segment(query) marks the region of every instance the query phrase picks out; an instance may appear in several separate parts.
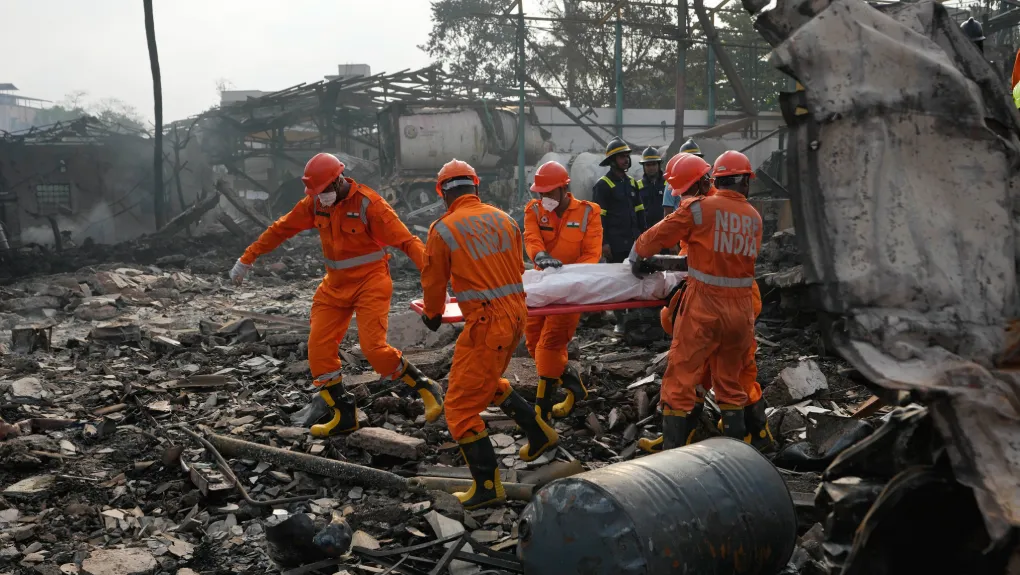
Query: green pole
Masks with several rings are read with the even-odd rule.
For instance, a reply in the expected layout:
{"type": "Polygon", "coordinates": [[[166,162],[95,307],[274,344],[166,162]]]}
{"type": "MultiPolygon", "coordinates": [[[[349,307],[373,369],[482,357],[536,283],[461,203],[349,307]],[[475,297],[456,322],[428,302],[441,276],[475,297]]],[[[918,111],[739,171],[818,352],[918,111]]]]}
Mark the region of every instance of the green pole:
{"type": "Polygon", "coordinates": [[[616,130],[616,135],[623,138],[623,82],[622,59],[622,21],[618,15],[615,25],[615,73],[616,95],[616,108],[615,112],[616,130]]]}
{"type": "Polygon", "coordinates": [[[707,74],[707,122],[710,126],[716,123],[715,81],[715,56],[712,44],[708,42],[707,47],[707,58],[706,62],[707,74]]]}
{"type": "Polygon", "coordinates": [[[517,138],[518,142],[518,179],[517,186],[519,199],[525,199],[527,194],[525,184],[525,23],[523,11],[523,0],[518,5],[518,63],[519,85],[519,108],[517,138]]]}

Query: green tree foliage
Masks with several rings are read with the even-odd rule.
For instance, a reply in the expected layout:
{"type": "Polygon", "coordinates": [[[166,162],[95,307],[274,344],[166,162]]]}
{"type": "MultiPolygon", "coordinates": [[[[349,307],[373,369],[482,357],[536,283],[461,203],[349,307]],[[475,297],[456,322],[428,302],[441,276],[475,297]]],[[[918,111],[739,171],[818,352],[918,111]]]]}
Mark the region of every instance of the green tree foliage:
{"type": "Polygon", "coordinates": [[[144,120],[132,106],[116,98],[104,98],[94,101],[90,101],[86,92],[82,91],[76,91],[66,95],[62,100],[53,106],[39,110],[35,117],[33,124],[37,126],[43,126],[63,121],[69,121],[88,115],[93,116],[127,133],[145,131],[144,120]]]}
{"type": "MultiPolygon", "coordinates": [[[[615,15],[602,25],[594,24],[605,16],[612,3],[586,0],[539,0],[539,10],[526,15],[555,19],[551,21],[527,20],[526,72],[555,94],[574,106],[611,107],[615,105],[615,15]]],[[[507,0],[433,0],[432,7],[433,28],[426,44],[420,47],[458,77],[506,90],[515,89],[517,18],[500,14],[511,3],[507,0]]],[[[626,4],[623,9],[623,41],[624,105],[633,108],[673,108],[675,100],[678,8],[675,0],[664,0],[661,6],[626,4]]],[[[715,12],[715,26],[747,90],[760,110],[776,110],[778,91],[787,89],[787,79],[768,63],[770,48],[753,29],[753,19],[739,9],[739,4],[732,3],[715,12]]],[[[708,102],[708,51],[705,37],[692,8],[687,16],[688,30],[686,61],[686,106],[690,109],[706,109],[708,102]]],[[[739,109],[729,82],[716,61],[715,68],[715,105],[720,110],[739,109]]]]}

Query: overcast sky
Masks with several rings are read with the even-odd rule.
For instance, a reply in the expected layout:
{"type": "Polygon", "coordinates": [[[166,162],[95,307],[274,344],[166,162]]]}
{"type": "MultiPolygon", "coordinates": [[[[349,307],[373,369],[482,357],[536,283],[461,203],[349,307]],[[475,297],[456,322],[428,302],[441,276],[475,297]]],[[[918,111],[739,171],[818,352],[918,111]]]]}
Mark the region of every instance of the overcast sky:
{"type": "MultiPolygon", "coordinates": [[[[374,73],[427,66],[430,58],[416,46],[426,42],[431,26],[429,1],[419,0],[154,0],[155,22],[161,70],[165,121],[179,119],[201,112],[218,102],[217,79],[226,79],[234,89],[274,90],[322,79],[324,75],[337,73],[337,64],[366,62],[374,73]]],[[[0,69],[0,83],[14,83],[22,95],[58,101],[77,89],[87,91],[92,101],[111,96],[127,102],[152,121],[152,88],[141,0],[0,0],[0,53],[4,54],[0,69]]]]}

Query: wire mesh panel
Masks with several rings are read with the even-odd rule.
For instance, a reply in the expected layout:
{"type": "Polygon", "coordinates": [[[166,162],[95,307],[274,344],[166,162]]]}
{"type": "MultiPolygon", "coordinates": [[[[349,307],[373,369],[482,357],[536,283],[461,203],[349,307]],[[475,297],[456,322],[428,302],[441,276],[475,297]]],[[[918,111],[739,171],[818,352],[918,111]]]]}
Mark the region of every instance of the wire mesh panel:
{"type": "Polygon", "coordinates": [[[42,213],[55,213],[65,210],[71,210],[71,188],[70,184],[40,184],[35,187],[36,198],[38,210],[42,213]]]}

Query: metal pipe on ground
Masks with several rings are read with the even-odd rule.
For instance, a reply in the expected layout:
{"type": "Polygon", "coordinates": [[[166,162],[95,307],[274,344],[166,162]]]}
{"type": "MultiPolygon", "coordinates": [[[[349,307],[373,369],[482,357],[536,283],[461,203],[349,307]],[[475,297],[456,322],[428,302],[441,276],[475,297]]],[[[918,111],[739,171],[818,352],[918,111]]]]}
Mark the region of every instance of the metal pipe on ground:
{"type": "Polygon", "coordinates": [[[753,447],[730,438],[715,438],[556,481],[539,490],[521,515],[519,554],[527,574],[540,575],[583,572],[590,575],[672,573],[765,575],[777,573],[789,562],[797,538],[797,517],[792,498],[778,470],[753,447]]]}
{"type": "MultiPolygon", "coordinates": [[[[438,477],[419,476],[409,479],[409,485],[413,488],[418,488],[426,490],[436,490],[448,493],[466,492],[471,488],[473,481],[469,479],[438,477]]],[[[531,484],[513,483],[502,482],[508,500],[527,501],[531,500],[535,486],[531,484]]]]}
{"type": "Polygon", "coordinates": [[[408,490],[410,485],[407,480],[395,474],[385,471],[297,452],[290,451],[215,434],[210,434],[206,438],[223,456],[256,460],[280,466],[339,479],[351,484],[366,487],[408,490]]]}

